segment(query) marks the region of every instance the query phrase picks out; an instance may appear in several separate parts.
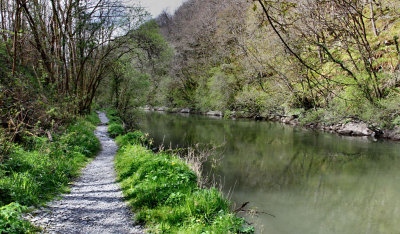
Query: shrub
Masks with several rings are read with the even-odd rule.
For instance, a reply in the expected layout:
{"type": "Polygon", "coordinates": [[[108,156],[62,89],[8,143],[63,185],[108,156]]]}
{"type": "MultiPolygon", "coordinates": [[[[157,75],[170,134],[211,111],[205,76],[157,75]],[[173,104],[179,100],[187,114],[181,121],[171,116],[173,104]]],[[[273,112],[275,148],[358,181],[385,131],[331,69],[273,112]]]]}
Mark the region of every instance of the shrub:
{"type": "Polygon", "coordinates": [[[118,124],[116,123],[121,124],[124,122],[121,119],[118,115],[118,113],[115,109],[107,108],[106,111],[107,118],[109,119],[110,123],[111,124],[115,124],[113,123],[118,124]]]}
{"type": "Polygon", "coordinates": [[[124,129],[122,125],[118,123],[111,123],[108,128],[108,132],[109,132],[111,137],[116,137],[123,134],[124,133],[124,129]]]}
{"type": "Polygon", "coordinates": [[[300,124],[303,125],[313,123],[318,123],[322,121],[325,115],[324,114],[325,110],[323,109],[318,109],[316,110],[311,110],[302,114],[300,118],[300,124]]]}

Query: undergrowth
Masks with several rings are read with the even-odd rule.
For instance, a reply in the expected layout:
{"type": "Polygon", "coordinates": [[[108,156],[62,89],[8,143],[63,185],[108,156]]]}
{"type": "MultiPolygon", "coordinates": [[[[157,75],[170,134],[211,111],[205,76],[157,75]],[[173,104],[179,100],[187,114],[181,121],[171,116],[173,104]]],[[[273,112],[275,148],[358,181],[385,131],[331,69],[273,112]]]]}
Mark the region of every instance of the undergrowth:
{"type": "Polygon", "coordinates": [[[245,223],[243,219],[236,216],[231,210],[231,204],[219,191],[213,188],[209,189],[202,189],[197,186],[197,174],[183,161],[178,156],[164,152],[155,153],[147,149],[145,146],[148,141],[142,132],[137,131],[121,136],[117,137],[116,141],[120,148],[116,158],[116,168],[122,189],[132,208],[137,214],[136,218],[138,222],[145,223],[149,231],[157,233],[161,232],[172,233],[250,233],[254,232],[253,227],[245,227],[245,223]]]}
{"type": "Polygon", "coordinates": [[[85,119],[81,118],[67,128],[64,134],[55,134],[52,142],[46,137],[36,137],[30,136],[23,140],[24,144],[14,144],[9,155],[7,160],[0,164],[0,233],[24,233],[29,231],[29,225],[18,217],[24,211],[26,206],[37,206],[48,200],[52,199],[55,195],[65,191],[66,186],[71,180],[79,174],[79,169],[92,157],[99,151],[100,144],[94,133],[95,126],[99,121],[95,113],[93,113],[85,119]]]}
{"type": "Polygon", "coordinates": [[[22,212],[26,211],[28,209],[24,206],[22,206],[18,203],[11,203],[8,205],[0,207],[0,233],[32,233],[35,231],[39,231],[34,227],[27,221],[22,219],[21,216],[22,212]]]}
{"type": "Polygon", "coordinates": [[[125,130],[122,124],[123,123],[122,119],[118,116],[118,112],[113,109],[109,108],[105,109],[107,117],[109,120],[108,127],[108,131],[111,137],[116,137],[124,134],[125,132],[125,130]]]}

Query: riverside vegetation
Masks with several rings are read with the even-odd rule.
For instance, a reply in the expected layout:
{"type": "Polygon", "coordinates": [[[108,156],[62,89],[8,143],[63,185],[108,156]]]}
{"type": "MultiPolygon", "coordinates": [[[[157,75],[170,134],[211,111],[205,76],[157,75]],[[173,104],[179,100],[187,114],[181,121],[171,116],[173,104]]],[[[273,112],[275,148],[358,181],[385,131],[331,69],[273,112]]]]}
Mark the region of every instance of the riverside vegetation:
{"type": "Polygon", "coordinates": [[[120,149],[116,157],[116,168],[123,192],[136,214],[136,222],[145,223],[150,232],[185,233],[254,233],[254,228],[245,225],[245,221],[237,216],[231,209],[231,203],[216,188],[198,188],[198,175],[179,156],[163,151],[156,153],[147,148],[152,145],[150,140],[140,131],[129,132],[125,134],[120,131],[122,122],[115,111],[109,109],[106,114],[110,120],[109,133],[117,136],[116,141],[120,149]],[[112,127],[119,124],[120,128],[112,127]]]}
{"type": "MultiPolygon", "coordinates": [[[[173,109],[187,108],[198,112],[220,111],[227,116],[234,115],[268,118],[275,116],[298,118],[300,123],[344,124],[357,120],[378,133],[389,128],[400,138],[400,44],[400,2],[396,0],[275,0],[271,1],[259,0],[187,0],[174,14],[164,13],[153,19],[140,5],[128,5],[122,0],[35,0],[1,0],[0,8],[0,196],[2,232],[28,232],[30,225],[18,218],[26,206],[38,205],[54,196],[75,176],[88,157],[93,156],[99,144],[92,133],[93,125],[83,120],[77,120],[90,113],[96,103],[102,106],[113,106],[127,125],[122,127],[117,118],[109,127],[112,136],[122,135],[125,129],[133,129],[135,121],[134,109],[145,105],[164,106],[173,109]]],[[[183,205],[206,196],[216,200],[219,195],[211,190],[189,190],[189,194],[176,199],[181,215],[189,213],[193,220],[172,224],[177,216],[168,216],[157,208],[166,210],[168,197],[160,198],[160,207],[145,207],[138,217],[149,222],[159,220],[157,230],[170,227],[174,231],[196,229],[197,212],[183,205]]],[[[226,200],[207,209],[207,217],[198,219],[210,228],[217,223],[216,217],[224,217],[236,227],[241,221],[229,215],[226,200]],[[226,213],[216,215],[212,210],[216,207],[226,213]]],[[[139,146],[130,146],[148,158],[152,158],[150,152],[142,152],[139,146]]],[[[164,153],[152,155],[159,158],[164,153]]],[[[134,174],[127,176],[133,180],[134,174]]]]}
{"type": "Polygon", "coordinates": [[[188,0],[173,14],[164,11],[154,22],[149,22],[138,31],[147,48],[152,48],[149,55],[143,50],[138,50],[139,59],[134,59],[135,69],[129,69],[130,64],[125,66],[125,75],[120,72],[114,74],[108,84],[109,95],[99,99],[100,102],[112,102],[116,108],[125,112],[128,101],[132,106],[148,105],[176,111],[188,109],[193,112],[219,111],[226,116],[267,118],[283,117],[296,118],[301,125],[319,124],[326,125],[345,124],[352,121],[363,122],[377,133],[384,129],[394,129],[399,133],[400,73],[400,2],[395,0],[357,0],[353,1],[333,0],[324,1],[312,0],[280,0],[268,1],[224,0],[216,2],[211,0],[188,0]],[[132,97],[132,90],[124,87],[135,84],[138,97],[132,97]]]}

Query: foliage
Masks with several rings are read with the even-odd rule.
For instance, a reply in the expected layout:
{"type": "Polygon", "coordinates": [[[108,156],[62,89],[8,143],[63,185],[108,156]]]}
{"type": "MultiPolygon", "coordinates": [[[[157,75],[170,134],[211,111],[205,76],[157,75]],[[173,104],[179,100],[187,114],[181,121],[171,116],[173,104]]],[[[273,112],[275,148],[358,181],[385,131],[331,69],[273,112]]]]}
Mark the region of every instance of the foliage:
{"type": "Polygon", "coordinates": [[[109,132],[111,137],[115,137],[123,134],[124,133],[124,129],[122,125],[118,123],[113,123],[108,126],[108,132],[109,132]]]}
{"type": "Polygon", "coordinates": [[[324,110],[322,109],[317,109],[319,110],[305,112],[301,117],[301,122],[299,122],[303,125],[306,124],[322,122],[323,121],[321,121],[324,116],[324,110]]]}
{"type": "Polygon", "coordinates": [[[33,232],[37,230],[27,221],[23,220],[21,216],[22,212],[26,211],[26,207],[22,206],[18,203],[13,202],[8,205],[1,207],[0,208],[0,233],[35,233],[33,232]]]}
{"type": "Polygon", "coordinates": [[[54,134],[51,142],[48,138],[35,136],[25,137],[22,145],[13,144],[9,151],[8,157],[0,165],[0,233],[30,233],[37,230],[29,223],[21,218],[21,214],[26,211],[26,206],[38,205],[53,198],[58,193],[63,192],[70,181],[79,174],[79,170],[88,160],[88,159],[96,154],[100,147],[100,143],[94,134],[95,125],[99,120],[94,112],[85,119],[82,118],[69,126],[64,133],[55,135],[54,134]]]}
{"type": "MultiPolygon", "coordinates": [[[[332,122],[339,121],[348,115],[356,117],[371,123],[387,126],[394,125],[390,119],[397,116],[396,111],[383,103],[399,93],[399,24],[399,3],[389,0],[377,2],[356,0],[343,4],[338,0],[332,0],[321,2],[313,0],[289,1],[267,1],[223,0],[216,3],[210,0],[188,0],[172,16],[165,12],[156,19],[162,34],[174,51],[170,64],[168,75],[160,76],[161,80],[150,78],[150,86],[158,87],[148,93],[146,104],[167,106],[173,108],[190,108],[204,112],[211,110],[247,112],[246,116],[289,115],[293,110],[302,109],[307,113],[299,113],[299,117],[305,117],[304,123],[314,120],[332,122]],[[316,115],[315,110],[323,108],[327,110],[316,115]]],[[[164,67],[169,62],[153,60],[154,64],[146,67],[148,75],[153,73],[160,66],[164,67]]],[[[152,23],[145,27],[151,35],[155,31],[152,23]]]]}
{"type": "Polygon", "coordinates": [[[124,125],[123,127],[123,122],[119,116],[118,117],[119,113],[116,110],[111,108],[107,108],[106,111],[107,118],[109,119],[108,127],[108,131],[111,137],[116,137],[124,134],[125,132],[124,125]]]}
{"type": "Polygon", "coordinates": [[[50,199],[56,194],[63,191],[70,180],[78,175],[80,169],[88,159],[96,154],[99,149],[100,145],[93,132],[95,126],[82,118],[74,124],[70,125],[65,133],[60,135],[54,135],[52,142],[43,137],[33,137],[28,141],[30,145],[23,146],[16,146],[10,154],[8,159],[1,165],[0,170],[0,204],[5,205],[13,202],[17,202],[23,205],[38,205],[42,202],[50,199]]]}
{"type": "Polygon", "coordinates": [[[122,114],[130,111],[130,109],[142,106],[147,103],[152,104],[162,104],[166,102],[167,90],[163,89],[168,87],[168,73],[170,61],[173,54],[172,50],[164,39],[159,30],[157,23],[153,20],[149,20],[141,25],[136,30],[132,30],[132,34],[131,47],[136,48],[127,54],[115,60],[111,67],[110,72],[107,76],[107,80],[101,84],[98,92],[97,101],[106,106],[112,106],[122,114]]]}
{"type": "Polygon", "coordinates": [[[146,136],[140,131],[135,131],[133,132],[128,132],[127,134],[120,136],[119,135],[116,139],[116,141],[118,145],[126,145],[130,144],[134,145],[151,146],[150,142],[146,136]]]}
{"type": "MultiPolygon", "coordinates": [[[[4,62],[8,78],[24,83],[28,81],[35,84],[30,86],[37,97],[52,97],[57,104],[66,102],[70,104],[69,108],[70,112],[83,114],[89,112],[96,91],[102,79],[109,73],[112,62],[132,49],[129,38],[131,31],[139,25],[147,15],[141,7],[126,4],[119,0],[96,0],[89,3],[70,1],[63,3],[59,0],[54,0],[50,2],[44,0],[34,1],[15,1],[7,0],[0,3],[2,27],[0,44],[1,56],[0,63],[4,62]],[[22,75],[28,73],[32,74],[30,76],[22,75]]],[[[15,97],[18,95],[13,93],[11,97],[15,97]]]]}
{"type": "Polygon", "coordinates": [[[220,192],[214,189],[199,189],[197,186],[197,175],[177,156],[163,152],[158,153],[154,153],[142,146],[142,139],[144,135],[137,131],[127,135],[118,137],[117,142],[120,147],[116,160],[116,168],[123,191],[130,204],[137,214],[137,221],[146,223],[150,231],[159,232],[182,233],[198,233],[209,232],[213,233],[242,232],[253,232],[254,230],[250,228],[243,228],[244,221],[240,218],[236,217],[230,210],[230,202],[222,196],[220,192]],[[137,139],[141,139],[138,143],[137,139]]]}
{"type": "MultiPolygon", "coordinates": [[[[86,120],[92,124],[92,125],[96,126],[100,124],[101,122],[98,116],[97,112],[92,110],[90,113],[91,114],[86,115],[86,120]]],[[[93,108],[94,110],[96,109],[94,108],[93,108]]]]}

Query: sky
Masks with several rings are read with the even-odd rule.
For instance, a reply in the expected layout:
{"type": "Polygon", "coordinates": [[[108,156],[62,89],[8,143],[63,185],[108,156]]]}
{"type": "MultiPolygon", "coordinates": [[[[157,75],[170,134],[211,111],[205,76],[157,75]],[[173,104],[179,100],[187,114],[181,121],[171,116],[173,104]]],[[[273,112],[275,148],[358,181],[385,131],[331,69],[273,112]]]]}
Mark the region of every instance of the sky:
{"type": "Polygon", "coordinates": [[[153,17],[157,17],[165,8],[168,12],[172,13],[186,0],[132,0],[132,2],[139,3],[143,6],[151,13],[153,17]]]}

